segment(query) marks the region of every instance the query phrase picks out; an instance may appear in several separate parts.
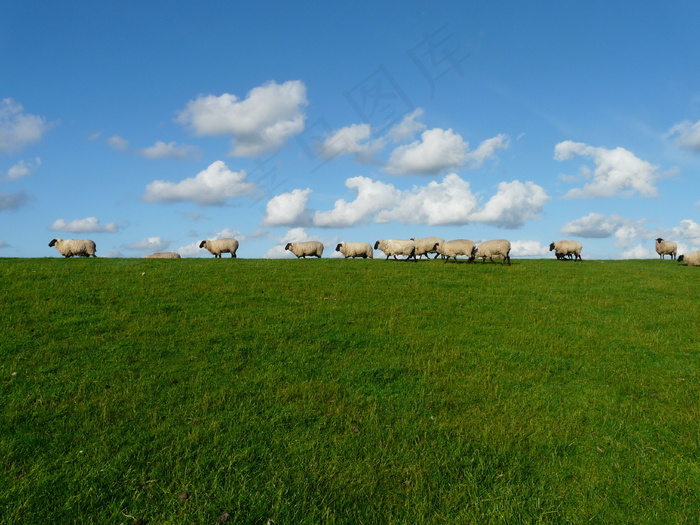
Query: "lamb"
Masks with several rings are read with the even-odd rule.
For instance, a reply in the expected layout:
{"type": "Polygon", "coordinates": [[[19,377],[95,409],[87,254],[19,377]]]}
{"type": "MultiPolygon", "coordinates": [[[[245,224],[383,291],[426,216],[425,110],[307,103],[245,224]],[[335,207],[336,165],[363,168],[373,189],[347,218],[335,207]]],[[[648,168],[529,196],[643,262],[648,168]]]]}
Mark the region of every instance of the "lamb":
{"type": "Polygon", "coordinates": [[[452,256],[456,261],[458,255],[463,255],[468,257],[468,261],[472,262],[474,259],[476,251],[476,246],[473,241],[465,239],[459,239],[455,240],[438,242],[434,246],[434,250],[439,254],[445,256],[445,263],[452,256]]]}
{"type": "Polygon", "coordinates": [[[91,256],[96,257],[96,245],[94,241],[85,239],[70,239],[66,240],[59,238],[55,238],[47,245],[50,247],[56,247],[59,252],[66,258],[76,256],[90,257],[91,256]]]}
{"type": "Polygon", "coordinates": [[[416,246],[416,250],[415,255],[421,258],[424,254],[428,258],[430,253],[435,253],[435,259],[439,254],[435,249],[436,243],[444,242],[444,239],[436,237],[427,237],[425,238],[419,238],[421,239],[411,238],[410,240],[414,241],[416,246]]]}
{"type": "Polygon", "coordinates": [[[336,251],[344,255],[345,258],[352,257],[352,258],[359,257],[373,259],[373,250],[371,244],[364,242],[340,242],[336,247],[336,251]]]}
{"type": "Polygon", "coordinates": [[[223,253],[230,253],[232,258],[236,258],[236,252],[239,246],[239,241],[234,238],[221,238],[223,239],[211,240],[202,240],[198,248],[205,248],[217,258],[221,258],[223,253]]]}
{"type": "Polygon", "coordinates": [[[657,238],[655,246],[656,253],[659,254],[661,259],[664,259],[666,254],[670,255],[672,260],[676,259],[677,249],[677,243],[672,241],[666,241],[661,238],[657,238]]]}
{"type": "Polygon", "coordinates": [[[297,258],[309,256],[315,256],[321,259],[324,248],[323,244],[318,241],[307,241],[305,242],[287,243],[285,250],[291,251],[297,258]]]}
{"type": "Polygon", "coordinates": [[[482,258],[484,263],[487,257],[493,262],[493,257],[502,257],[502,264],[511,264],[511,259],[509,255],[511,248],[511,243],[507,240],[500,239],[496,240],[483,241],[478,247],[474,258],[482,258]]]}
{"type": "Polygon", "coordinates": [[[572,255],[575,260],[582,260],[581,255],[582,245],[579,241],[567,240],[562,240],[560,241],[552,242],[549,247],[549,251],[555,250],[556,259],[564,259],[568,256],[570,259],[572,255]]]}
{"type": "Polygon", "coordinates": [[[687,266],[700,266],[700,250],[686,254],[680,255],[677,260],[679,262],[685,262],[687,266]]]}
{"type": "Polygon", "coordinates": [[[383,251],[386,255],[386,260],[393,255],[394,259],[398,259],[396,255],[406,255],[408,256],[406,260],[408,260],[412,257],[417,263],[416,252],[416,246],[414,240],[388,240],[380,239],[375,242],[374,249],[383,251]]]}
{"type": "Polygon", "coordinates": [[[181,257],[179,253],[175,252],[159,252],[144,256],[147,258],[170,259],[180,259],[181,257]]]}

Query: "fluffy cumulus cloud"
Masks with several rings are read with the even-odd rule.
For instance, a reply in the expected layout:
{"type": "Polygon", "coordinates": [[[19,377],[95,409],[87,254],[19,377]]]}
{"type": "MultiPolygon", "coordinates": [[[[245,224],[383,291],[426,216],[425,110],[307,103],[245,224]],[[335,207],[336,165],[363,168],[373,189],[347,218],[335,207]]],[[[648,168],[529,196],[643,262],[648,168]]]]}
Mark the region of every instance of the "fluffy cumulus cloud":
{"type": "Polygon", "coordinates": [[[0,192],[0,211],[16,210],[28,202],[30,199],[29,195],[25,191],[21,191],[18,193],[12,193],[0,192]]]}
{"type": "Polygon", "coordinates": [[[532,182],[524,182],[516,181],[509,182],[500,182],[497,193],[486,203],[482,209],[473,215],[472,222],[483,222],[510,229],[522,226],[527,220],[540,218],[540,213],[545,204],[550,198],[542,187],[532,182]]]}
{"type": "Polygon", "coordinates": [[[463,168],[474,169],[478,168],[488,159],[494,156],[496,151],[509,147],[510,141],[507,135],[502,134],[482,142],[476,150],[470,152],[469,145],[461,136],[450,129],[446,130],[438,128],[424,131],[421,136],[421,140],[415,141],[408,145],[400,146],[393,151],[385,168],[388,173],[401,174],[414,174],[435,175],[446,170],[463,168]]]}
{"type": "Polygon", "coordinates": [[[511,242],[511,256],[523,257],[526,256],[540,256],[549,254],[549,245],[542,246],[539,241],[525,240],[511,242]]]}
{"type": "Polygon", "coordinates": [[[11,153],[22,150],[25,147],[39,141],[44,135],[54,124],[48,123],[44,117],[39,116],[26,113],[22,105],[9,98],[5,98],[0,103],[0,153],[11,153]]]}
{"type": "Polygon", "coordinates": [[[118,135],[113,135],[107,139],[107,143],[110,148],[116,151],[124,152],[128,151],[129,147],[129,142],[125,139],[118,135]]]}
{"type": "Polygon", "coordinates": [[[275,196],[266,204],[266,214],[263,220],[263,224],[267,226],[278,226],[309,225],[311,213],[306,208],[309,196],[313,191],[307,188],[303,190],[298,189],[275,196]]]}
{"type": "Polygon", "coordinates": [[[700,152],[700,121],[693,123],[689,121],[685,121],[675,125],[669,130],[668,135],[674,137],[674,141],[676,145],[682,148],[697,152],[700,152]]]}
{"type": "Polygon", "coordinates": [[[84,219],[79,219],[68,221],[62,218],[55,221],[50,228],[53,231],[57,231],[75,233],[116,233],[120,230],[118,224],[115,222],[108,223],[104,225],[100,225],[98,217],[89,217],[84,219]]]}
{"type": "Polygon", "coordinates": [[[156,143],[152,146],[138,150],[137,153],[142,156],[151,159],[158,159],[171,158],[179,160],[181,159],[198,158],[199,154],[199,149],[194,146],[184,145],[173,142],[166,143],[161,141],[156,141],[156,143]]]}
{"type": "Polygon", "coordinates": [[[668,233],[665,233],[662,237],[673,239],[676,238],[684,239],[688,240],[690,244],[696,245],[700,245],[700,224],[690,219],[684,219],[686,220],[681,220],[680,225],[671,229],[668,233]]]}
{"type": "Polygon", "coordinates": [[[432,181],[426,185],[400,190],[391,184],[375,181],[367,177],[354,177],[346,180],[346,186],[357,195],[353,201],[339,199],[331,210],[315,212],[310,222],[307,208],[308,196],[312,190],[298,190],[275,197],[269,203],[276,203],[272,209],[269,204],[265,224],[294,226],[309,225],[320,227],[348,227],[369,222],[384,223],[395,221],[413,224],[444,225],[461,225],[473,222],[481,222],[508,228],[517,228],[528,220],[538,218],[544,205],[550,199],[543,188],[531,182],[522,183],[518,181],[500,183],[497,193],[483,205],[479,206],[478,197],[471,190],[469,183],[456,174],[448,174],[440,181],[432,181]],[[285,220],[273,220],[279,216],[285,220]]]}
{"type": "Polygon", "coordinates": [[[418,174],[435,175],[445,170],[457,168],[463,166],[467,160],[468,145],[459,134],[455,133],[450,129],[446,130],[440,129],[431,129],[423,132],[419,141],[415,141],[410,144],[398,147],[393,151],[385,168],[387,172],[397,174],[418,174]]]}
{"type": "Polygon", "coordinates": [[[572,235],[587,238],[603,238],[616,237],[616,246],[621,247],[625,247],[629,246],[636,240],[649,238],[654,234],[646,228],[644,219],[636,221],[632,219],[622,217],[616,214],[608,216],[597,213],[591,213],[588,215],[566,223],[561,229],[561,233],[565,235],[572,235]]]}
{"type": "Polygon", "coordinates": [[[202,206],[213,205],[224,205],[228,199],[249,194],[256,189],[255,184],[246,181],[246,171],[232,172],[223,161],[216,161],[192,178],[186,179],[178,183],[157,180],[147,185],[143,200],[147,202],[157,202],[166,203],[186,201],[192,201],[202,206]]]}
{"type": "Polygon", "coordinates": [[[316,148],[317,153],[324,159],[328,160],[345,155],[354,155],[356,159],[361,162],[368,162],[372,160],[373,156],[383,148],[384,140],[380,139],[371,140],[371,126],[368,124],[354,124],[335,131],[320,144],[316,148]]]}
{"type": "Polygon", "coordinates": [[[559,161],[570,160],[577,156],[584,156],[592,158],[595,165],[593,173],[585,167],[582,173],[586,179],[591,180],[581,188],[575,188],[566,193],[565,198],[607,197],[617,195],[630,195],[637,193],[644,197],[656,197],[658,193],[655,183],[659,178],[658,167],[640,159],[631,152],[621,147],[610,149],[590,146],[583,143],[568,141],[564,141],[555,146],[555,159],[559,161]]]}
{"type": "Polygon", "coordinates": [[[158,252],[166,250],[170,244],[170,241],[157,236],[155,237],[149,237],[133,243],[127,246],[126,249],[134,251],[149,252],[158,252]]]}
{"type": "Polygon", "coordinates": [[[358,176],[346,180],[346,186],[357,195],[354,201],[348,202],[342,199],[336,201],[332,210],[316,212],[313,221],[314,225],[322,227],[345,227],[368,222],[374,214],[381,210],[395,206],[400,197],[400,193],[391,185],[365,177],[358,176]]]}
{"type": "Polygon", "coordinates": [[[387,135],[390,140],[396,143],[413,140],[416,134],[421,132],[426,129],[426,125],[416,120],[424,115],[424,110],[421,108],[417,108],[409,114],[405,115],[401,122],[392,127],[388,132],[387,135]]]}
{"type": "Polygon", "coordinates": [[[229,135],[233,137],[233,148],[231,153],[236,156],[253,157],[278,149],[289,139],[305,129],[305,118],[304,108],[308,103],[306,96],[306,87],[302,81],[289,81],[279,85],[274,81],[252,89],[244,100],[240,100],[236,95],[226,93],[219,96],[202,96],[188,103],[185,109],[178,113],[176,121],[191,128],[194,133],[201,136],[218,136],[229,135]]]}
{"type": "Polygon", "coordinates": [[[41,160],[38,156],[33,163],[21,160],[15,164],[9,169],[5,178],[6,181],[11,181],[33,175],[38,169],[41,164],[41,160]]]}

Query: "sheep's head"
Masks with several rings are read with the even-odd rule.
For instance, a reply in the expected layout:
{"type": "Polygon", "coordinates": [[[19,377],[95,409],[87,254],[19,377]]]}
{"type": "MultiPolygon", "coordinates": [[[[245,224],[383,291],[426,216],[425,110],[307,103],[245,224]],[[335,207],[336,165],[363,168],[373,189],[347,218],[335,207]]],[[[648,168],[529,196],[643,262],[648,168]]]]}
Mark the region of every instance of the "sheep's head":
{"type": "Polygon", "coordinates": [[[55,246],[58,242],[62,240],[63,239],[57,238],[55,238],[51,240],[48,246],[51,247],[55,246]]]}
{"type": "Polygon", "coordinates": [[[206,240],[202,240],[200,244],[199,243],[199,248],[204,248],[206,244],[207,241],[206,240]]]}
{"type": "Polygon", "coordinates": [[[656,242],[659,243],[663,242],[663,239],[662,238],[658,238],[657,237],[656,242]]]}
{"type": "Polygon", "coordinates": [[[335,249],[336,252],[340,252],[341,251],[342,245],[344,243],[341,243],[337,244],[337,245],[335,249]]]}
{"type": "Polygon", "coordinates": [[[292,245],[291,241],[290,243],[287,243],[286,247],[285,245],[285,250],[290,250],[292,246],[292,245]]]}
{"type": "Polygon", "coordinates": [[[555,244],[553,241],[549,246],[549,251],[553,251],[555,248],[555,244]]]}
{"type": "Polygon", "coordinates": [[[378,249],[380,244],[380,240],[377,240],[374,245],[374,249],[376,250],[378,249]]]}
{"type": "Polygon", "coordinates": [[[433,251],[438,251],[439,249],[440,244],[438,241],[437,244],[436,242],[432,248],[433,251]]]}
{"type": "Polygon", "coordinates": [[[683,262],[684,260],[684,255],[680,255],[679,257],[678,255],[677,261],[679,262],[683,262]]]}

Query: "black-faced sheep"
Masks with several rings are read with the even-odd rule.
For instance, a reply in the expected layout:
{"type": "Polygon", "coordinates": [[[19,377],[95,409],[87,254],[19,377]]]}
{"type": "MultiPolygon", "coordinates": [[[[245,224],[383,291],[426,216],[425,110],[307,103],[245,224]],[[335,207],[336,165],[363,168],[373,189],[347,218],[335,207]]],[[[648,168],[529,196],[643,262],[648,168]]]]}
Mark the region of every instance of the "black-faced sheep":
{"type": "Polygon", "coordinates": [[[456,239],[458,240],[444,241],[435,244],[434,248],[438,254],[445,256],[445,263],[451,257],[457,260],[457,256],[467,256],[470,263],[474,260],[477,248],[473,241],[465,239],[456,239]]]}
{"type": "Polygon", "coordinates": [[[555,250],[556,259],[564,259],[573,256],[574,260],[582,260],[581,255],[582,245],[579,241],[567,240],[562,240],[560,241],[552,242],[549,247],[550,252],[551,251],[555,250]]]}
{"type": "Polygon", "coordinates": [[[394,259],[398,259],[397,255],[406,255],[408,261],[412,257],[417,263],[417,259],[415,254],[416,250],[415,242],[411,240],[388,240],[380,239],[376,241],[374,248],[375,250],[379,249],[386,254],[386,260],[388,260],[391,255],[394,259]]]}
{"type": "Polygon", "coordinates": [[[656,253],[659,254],[660,258],[664,259],[666,255],[670,255],[672,259],[676,259],[677,249],[677,243],[672,241],[666,241],[660,237],[656,239],[655,247],[656,253]]]}
{"type": "Polygon", "coordinates": [[[368,258],[373,258],[373,250],[371,244],[364,242],[340,242],[336,247],[336,251],[344,255],[345,258],[353,258],[357,257],[368,258]]]}
{"type": "Polygon", "coordinates": [[[289,243],[285,246],[285,250],[291,251],[298,258],[306,258],[306,256],[315,256],[321,259],[324,248],[323,244],[318,241],[306,241],[304,242],[289,243]]]}
{"type": "Polygon", "coordinates": [[[502,258],[502,264],[511,264],[511,260],[509,255],[511,248],[511,244],[508,240],[501,239],[485,241],[479,245],[475,254],[475,258],[482,258],[484,263],[487,257],[494,263],[493,257],[498,257],[502,258]]]}
{"type": "Polygon", "coordinates": [[[66,240],[59,238],[55,238],[47,245],[50,247],[56,247],[59,252],[66,258],[76,256],[90,257],[91,256],[96,257],[96,246],[95,241],[83,239],[70,239],[66,240]]]}
{"type": "Polygon", "coordinates": [[[223,253],[230,253],[232,258],[236,258],[236,252],[239,246],[239,242],[234,238],[221,238],[223,239],[211,240],[202,240],[198,248],[205,248],[217,258],[221,258],[223,253]]]}

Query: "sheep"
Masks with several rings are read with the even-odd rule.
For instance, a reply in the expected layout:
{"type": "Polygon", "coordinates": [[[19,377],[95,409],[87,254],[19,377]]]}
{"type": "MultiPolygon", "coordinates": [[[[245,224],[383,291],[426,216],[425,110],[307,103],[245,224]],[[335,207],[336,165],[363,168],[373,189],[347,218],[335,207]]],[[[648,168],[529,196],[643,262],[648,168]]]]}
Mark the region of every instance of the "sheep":
{"type": "Polygon", "coordinates": [[[181,257],[179,253],[175,252],[159,252],[144,256],[147,258],[170,259],[180,259],[181,257]]]}
{"type": "Polygon", "coordinates": [[[484,263],[487,257],[493,262],[493,257],[502,257],[502,264],[511,264],[511,259],[509,255],[511,248],[511,243],[507,240],[499,239],[497,240],[491,240],[482,242],[477,248],[475,255],[475,258],[482,258],[484,263]]]}
{"type": "Polygon", "coordinates": [[[685,262],[687,266],[700,266],[700,251],[696,251],[678,256],[677,261],[680,262],[685,262]]]}
{"type": "Polygon", "coordinates": [[[465,239],[459,239],[455,240],[438,242],[434,246],[434,250],[439,254],[445,256],[445,263],[451,256],[457,261],[457,256],[460,255],[468,256],[468,261],[473,262],[476,251],[476,246],[473,241],[465,239]]]}
{"type": "Polygon", "coordinates": [[[666,241],[661,238],[657,238],[655,246],[656,253],[659,254],[660,258],[664,259],[666,254],[670,255],[672,260],[676,259],[677,249],[677,243],[672,241],[666,241]]]}
{"type": "Polygon", "coordinates": [[[50,241],[48,247],[55,247],[65,258],[76,256],[90,257],[91,256],[96,257],[96,245],[94,241],[85,239],[70,239],[66,240],[59,238],[55,238],[50,241]]]}
{"type": "Polygon", "coordinates": [[[305,242],[287,243],[285,250],[291,251],[297,258],[309,256],[315,256],[321,259],[324,248],[323,244],[318,241],[307,241],[305,242]]]}
{"type": "Polygon", "coordinates": [[[373,259],[373,250],[371,244],[364,242],[340,242],[336,247],[335,251],[340,252],[346,258],[353,257],[351,258],[360,257],[373,259]]]}
{"type": "Polygon", "coordinates": [[[421,239],[411,238],[410,240],[414,241],[416,246],[416,250],[415,255],[421,258],[424,254],[428,258],[430,253],[435,253],[435,258],[437,258],[440,254],[435,251],[435,244],[438,243],[444,242],[444,239],[436,237],[427,237],[425,238],[419,238],[421,239]]]}
{"type": "Polygon", "coordinates": [[[398,259],[396,255],[406,255],[408,256],[406,260],[408,260],[412,257],[417,263],[416,252],[416,246],[414,240],[388,240],[380,239],[375,242],[374,249],[383,251],[386,255],[386,260],[393,255],[394,259],[398,259]]]}
{"type": "Polygon", "coordinates": [[[223,253],[230,253],[232,258],[236,258],[236,252],[239,246],[239,242],[234,238],[221,238],[223,239],[211,240],[202,240],[198,248],[205,248],[217,258],[221,258],[223,253]]]}
{"type": "Polygon", "coordinates": [[[582,245],[579,241],[565,240],[552,242],[549,247],[549,251],[555,250],[556,259],[564,259],[568,257],[570,258],[573,256],[574,260],[582,260],[581,255],[582,245]]]}

